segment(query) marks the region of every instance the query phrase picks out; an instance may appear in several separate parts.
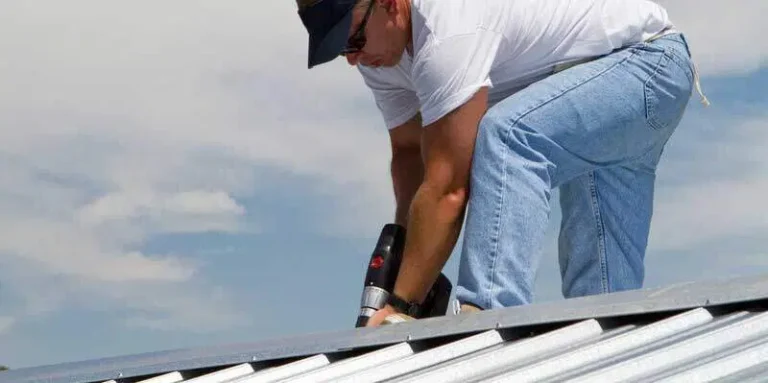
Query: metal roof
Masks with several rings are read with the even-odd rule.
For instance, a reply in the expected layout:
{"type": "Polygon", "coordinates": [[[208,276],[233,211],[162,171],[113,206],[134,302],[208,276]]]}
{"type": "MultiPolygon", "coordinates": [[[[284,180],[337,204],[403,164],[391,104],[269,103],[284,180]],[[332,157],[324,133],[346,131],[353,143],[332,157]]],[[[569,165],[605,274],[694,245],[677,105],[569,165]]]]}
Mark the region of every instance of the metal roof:
{"type": "Polygon", "coordinates": [[[366,382],[381,381],[404,382],[422,381],[435,382],[566,381],[570,382],[695,381],[741,382],[747,380],[768,380],[768,275],[740,279],[678,284],[662,288],[631,291],[467,314],[454,315],[378,327],[317,334],[246,344],[168,351],[6,371],[0,374],[0,382],[107,382],[113,383],[238,382],[366,382]]]}

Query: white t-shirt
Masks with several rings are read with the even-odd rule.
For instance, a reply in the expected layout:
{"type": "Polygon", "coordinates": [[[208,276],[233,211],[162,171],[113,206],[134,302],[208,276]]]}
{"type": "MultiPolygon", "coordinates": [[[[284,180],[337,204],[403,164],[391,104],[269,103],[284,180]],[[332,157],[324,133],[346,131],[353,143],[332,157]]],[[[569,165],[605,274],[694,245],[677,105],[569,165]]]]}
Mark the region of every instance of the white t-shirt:
{"type": "Polygon", "coordinates": [[[366,84],[371,90],[388,129],[402,125],[420,111],[423,126],[431,124],[467,101],[483,86],[489,86],[489,102],[490,106],[551,73],[554,65],[605,54],[628,44],[641,41],[672,25],[664,8],[648,0],[412,0],[413,57],[406,50],[399,65],[389,68],[374,68],[358,66],[366,84]]]}

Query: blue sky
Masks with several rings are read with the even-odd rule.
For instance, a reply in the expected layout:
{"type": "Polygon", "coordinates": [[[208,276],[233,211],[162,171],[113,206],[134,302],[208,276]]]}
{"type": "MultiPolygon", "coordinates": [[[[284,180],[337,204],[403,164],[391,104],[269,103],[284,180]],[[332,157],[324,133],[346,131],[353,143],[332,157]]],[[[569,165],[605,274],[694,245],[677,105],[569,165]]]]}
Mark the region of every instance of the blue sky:
{"type": "MultiPolygon", "coordinates": [[[[341,62],[306,71],[306,38],[290,1],[271,4],[240,0],[226,2],[138,1],[117,4],[86,0],[67,1],[8,0],[0,19],[0,207],[0,364],[19,367],[185,347],[256,341],[269,338],[351,328],[357,312],[364,267],[382,224],[390,220],[394,208],[388,172],[388,140],[380,118],[356,71],[341,62]]],[[[670,13],[691,40],[711,107],[705,109],[694,95],[688,114],[670,143],[659,171],[657,206],[648,257],[647,286],[768,272],[768,205],[764,196],[768,193],[768,46],[753,38],[765,30],[765,0],[743,0],[737,10],[716,1],[666,0],[670,13]]],[[[537,283],[537,301],[560,300],[555,248],[558,207],[556,202],[537,283]]],[[[454,255],[445,271],[455,281],[458,258],[454,255]]]]}

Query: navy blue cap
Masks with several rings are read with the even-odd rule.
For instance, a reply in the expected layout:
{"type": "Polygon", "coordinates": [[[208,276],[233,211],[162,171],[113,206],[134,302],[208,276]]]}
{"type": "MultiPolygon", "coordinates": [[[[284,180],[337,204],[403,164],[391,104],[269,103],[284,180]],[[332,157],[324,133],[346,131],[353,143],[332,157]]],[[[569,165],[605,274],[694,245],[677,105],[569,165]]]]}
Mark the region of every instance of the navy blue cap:
{"type": "Polygon", "coordinates": [[[340,55],[347,43],[352,20],[352,12],[357,0],[320,0],[299,10],[299,15],[309,34],[308,68],[331,61],[340,55]]]}

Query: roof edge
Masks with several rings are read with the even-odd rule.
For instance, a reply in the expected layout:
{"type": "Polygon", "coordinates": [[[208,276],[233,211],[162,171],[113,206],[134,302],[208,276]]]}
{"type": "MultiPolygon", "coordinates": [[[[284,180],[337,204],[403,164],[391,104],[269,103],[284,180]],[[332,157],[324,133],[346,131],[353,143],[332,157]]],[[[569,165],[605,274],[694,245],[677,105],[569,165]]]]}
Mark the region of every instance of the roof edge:
{"type": "Polygon", "coordinates": [[[0,373],[0,382],[17,382],[22,383],[42,381],[51,383],[77,381],[103,381],[132,376],[142,376],[164,372],[216,367],[251,362],[265,362],[324,353],[330,354],[370,347],[377,347],[405,341],[416,341],[501,328],[505,329],[572,322],[587,319],[642,315],[768,300],[768,273],[755,276],[679,283],[666,286],[540,303],[456,316],[452,315],[372,328],[365,328],[299,335],[249,343],[171,350],[25,368],[0,373]]]}

